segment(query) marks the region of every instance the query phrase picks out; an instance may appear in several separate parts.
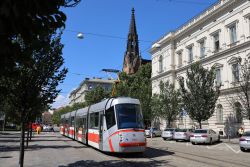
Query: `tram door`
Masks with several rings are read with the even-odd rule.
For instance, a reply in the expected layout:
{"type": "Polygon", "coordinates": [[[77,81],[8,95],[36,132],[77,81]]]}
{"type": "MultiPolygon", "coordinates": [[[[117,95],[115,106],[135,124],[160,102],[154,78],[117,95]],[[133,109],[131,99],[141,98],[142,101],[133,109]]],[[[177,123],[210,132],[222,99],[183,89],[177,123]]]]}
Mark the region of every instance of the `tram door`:
{"type": "Polygon", "coordinates": [[[104,119],[103,115],[103,111],[100,111],[99,118],[100,118],[99,121],[99,149],[102,150],[103,150],[103,117],[104,119]]]}
{"type": "Polygon", "coordinates": [[[82,127],[82,142],[86,144],[88,144],[86,142],[88,141],[86,140],[87,134],[87,116],[85,115],[82,119],[83,122],[82,127]]]}

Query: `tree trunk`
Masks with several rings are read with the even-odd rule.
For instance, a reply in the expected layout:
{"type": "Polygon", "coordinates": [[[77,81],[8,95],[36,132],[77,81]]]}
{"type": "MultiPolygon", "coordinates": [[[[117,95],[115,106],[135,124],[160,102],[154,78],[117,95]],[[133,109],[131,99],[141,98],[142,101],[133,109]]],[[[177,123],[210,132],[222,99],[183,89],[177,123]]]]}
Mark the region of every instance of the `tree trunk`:
{"type": "Polygon", "coordinates": [[[21,119],[21,129],[20,144],[20,148],[19,163],[19,167],[23,167],[24,159],[24,142],[25,134],[25,130],[24,123],[25,125],[23,118],[24,120],[23,115],[23,114],[22,112],[21,119]]]}
{"type": "Polygon", "coordinates": [[[199,123],[199,128],[202,129],[202,125],[200,120],[198,123],[199,123]]]}
{"type": "Polygon", "coordinates": [[[27,128],[26,142],[26,148],[28,148],[29,136],[29,122],[27,128]]]}
{"type": "Polygon", "coordinates": [[[30,136],[29,140],[31,141],[32,135],[32,123],[30,123],[29,128],[30,136]]]}
{"type": "Polygon", "coordinates": [[[170,128],[171,122],[171,120],[168,120],[167,127],[170,128]]]}

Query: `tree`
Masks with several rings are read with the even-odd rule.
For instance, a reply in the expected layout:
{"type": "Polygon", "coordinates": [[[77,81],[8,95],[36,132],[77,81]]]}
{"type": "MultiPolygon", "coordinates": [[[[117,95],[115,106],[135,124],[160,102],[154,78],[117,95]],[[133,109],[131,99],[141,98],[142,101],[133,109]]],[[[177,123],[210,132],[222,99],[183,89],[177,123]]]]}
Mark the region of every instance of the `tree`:
{"type": "MultiPolygon", "coordinates": [[[[245,58],[243,62],[241,58],[238,58],[237,64],[238,64],[239,69],[240,73],[239,78],[240,76],[239,82],[235,82],[234,85],[234,93],[231,97],[229,102],[232,106],[234,108],[239,110],[241,116],[249,120],[250,120],[250,69],[249,60],[245,58]],[[240,108],[237,108],[237,104],[241,106],[240,108]]],[[[240,117],[239,119],[241,119],[240,117]]],[[[236,119],[237,121],[237,118],[236,119]]]]}
{"type": "Polygon", "coordinates": [[[71,106],[67,106],[59,108],[60,109],[55,110],[52,116],[52,120],[53,124],[55,124],[59,125],[61,120],[61,115],[66,113],[70,112],[83,108],[87,106],[87,103],[85,102],[81,103],[75,103],[71,106]]]}
{"type": "Polygon", "coordinates": [[[150,126],[152,127],[155,125],[151,125],[155,122],[157,121],[155,120],[159,120],[162,116],[161,113],[162,115],[161,111],[162,109],[162,105],[158,94],[154,94],[151,99],[150,104],[151,102],[150,106],[151,104],[151,109],[150,118],[149,116],[150,120],[149,125],[146,126],[150,126]]]}
{"type": "Polygon", "coordinates": [[[127,75],[126,73],[121,73],[120,76],[120,81],[118,85],[117,86],[117,96],[128,96],[139,99],[140,101],[144,119],[145,124],[149,124],[148,123],[151,119],[151,99],[152,95],[151,80],[151,64],[145,64],[147,65],[142,65],[135,74],[131,75],[127,75]]]}
{"type": "Polygon", "coordinates": [[[200,63],[196,62],[197,63],[192,64],[189,70],[188,68],[187,71],[186,88],[185,85],[184,78],[182,77],[179,78],[180,90],[181,88],[181,94],[185,110],[186,110],[190,118],[197,121],[199,123],[199,127],[202,128],[201,122],[204,121],[208,120],[213,114],[215,109],[215,105],[220,93],[220,86],[215,86],[215,76],[214,69],[208,70],[202,67],[200,63]]]}
{"type": "Polygon", "coordinates": [[[170,84],[168,80],[166,83],[162,82],[160,82],[160,92],[159,96],[161,109],[160,112],[161,117],[163,117],[167,122],[167,127],[171,127],[171,123],[176,120],[176,119],[180,112],[181,108],[181,103],[180,90],[176,90],[174,84],[170,84]]]}
{"type": "Polygon", "coordinates": [[[62,54],[62,50],[63,46],[60,42],[61,38],[61,34],[46,34],[46,35],[37,37],[41,41],[38,43],[32,43],[25,45],[19,37],[15,42],[19,43],[22,47],[22,54],[29,54],[31,58],[29,63],[22,64],[18,64],[15,68],[15,72],[19,74],[16,78],[11,78],[12,83],[10,88],[10,93],[8,96],[8,101],[5,101],[6,105],[10,106],[8,111],[7,107],[5,112],[20,121],[21,127],[20,154],[19,166],[23,166],[24,152],[24,132],[28,122],[35,119],[37,116],[41,116],[41,113],[48,108],[48,104],[51,104],[57,96],[60,91],[56,88],[61,81],[65,78],[68,69],[60,67],[65,63],[62,54]]]}
{"type": "Polygon", "coordinates": [[[110,97],[110,92],[104,90],[103,87],[102,87],[99,85],[97,85],[94,89],[88,92],[85,96],[85,100],[87,105],[91,105],[97,103],[106,98],[110,97]]]}

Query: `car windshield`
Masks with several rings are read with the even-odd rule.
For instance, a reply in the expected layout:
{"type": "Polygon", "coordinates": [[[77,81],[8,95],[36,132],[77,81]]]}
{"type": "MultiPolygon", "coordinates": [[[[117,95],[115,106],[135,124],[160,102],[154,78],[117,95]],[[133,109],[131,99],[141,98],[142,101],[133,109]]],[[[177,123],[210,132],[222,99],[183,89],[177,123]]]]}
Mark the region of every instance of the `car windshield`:
{"type": "Polygon", "coordinates": [[[130,128],[144,128],[143,119],[140,107],[140,105],[134,104],[117,104],[116,106],[115,104],[116,114],[117,114],[118,126],[119,129],[130,128]]]}
{"type": "Polygon", "coordinates": [[[171,131],[171,132],[175,130],[171,128],[172,129],[167,128],[169,129],[165,129],[164,131],[171,131]]]}
{"type": "Polygon", "coordinates": [[[195,130],[194,133],[207,133],[207,130],[195,130]]]}
{"type": "Polygon", "coordinates": [[[243,136],[250,136],[250,131],[248,131],[244,133],[243,136]]]}
{"type": "Polygon", "coordinates": [[[176,129],[175,132],[187,132],[187,129],[176,129]]]}

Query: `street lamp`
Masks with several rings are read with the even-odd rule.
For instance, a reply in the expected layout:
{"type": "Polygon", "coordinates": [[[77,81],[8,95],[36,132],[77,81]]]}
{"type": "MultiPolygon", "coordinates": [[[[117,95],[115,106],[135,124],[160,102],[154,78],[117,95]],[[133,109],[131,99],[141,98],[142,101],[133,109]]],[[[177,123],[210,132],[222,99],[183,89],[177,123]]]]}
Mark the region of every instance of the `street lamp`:
{"type": "Polygon", "coordinates": [[[82,34],[81,32],[77,34],[77,38],[79,39],[83,39],[84,38],[83,33],[82,34]]]}

